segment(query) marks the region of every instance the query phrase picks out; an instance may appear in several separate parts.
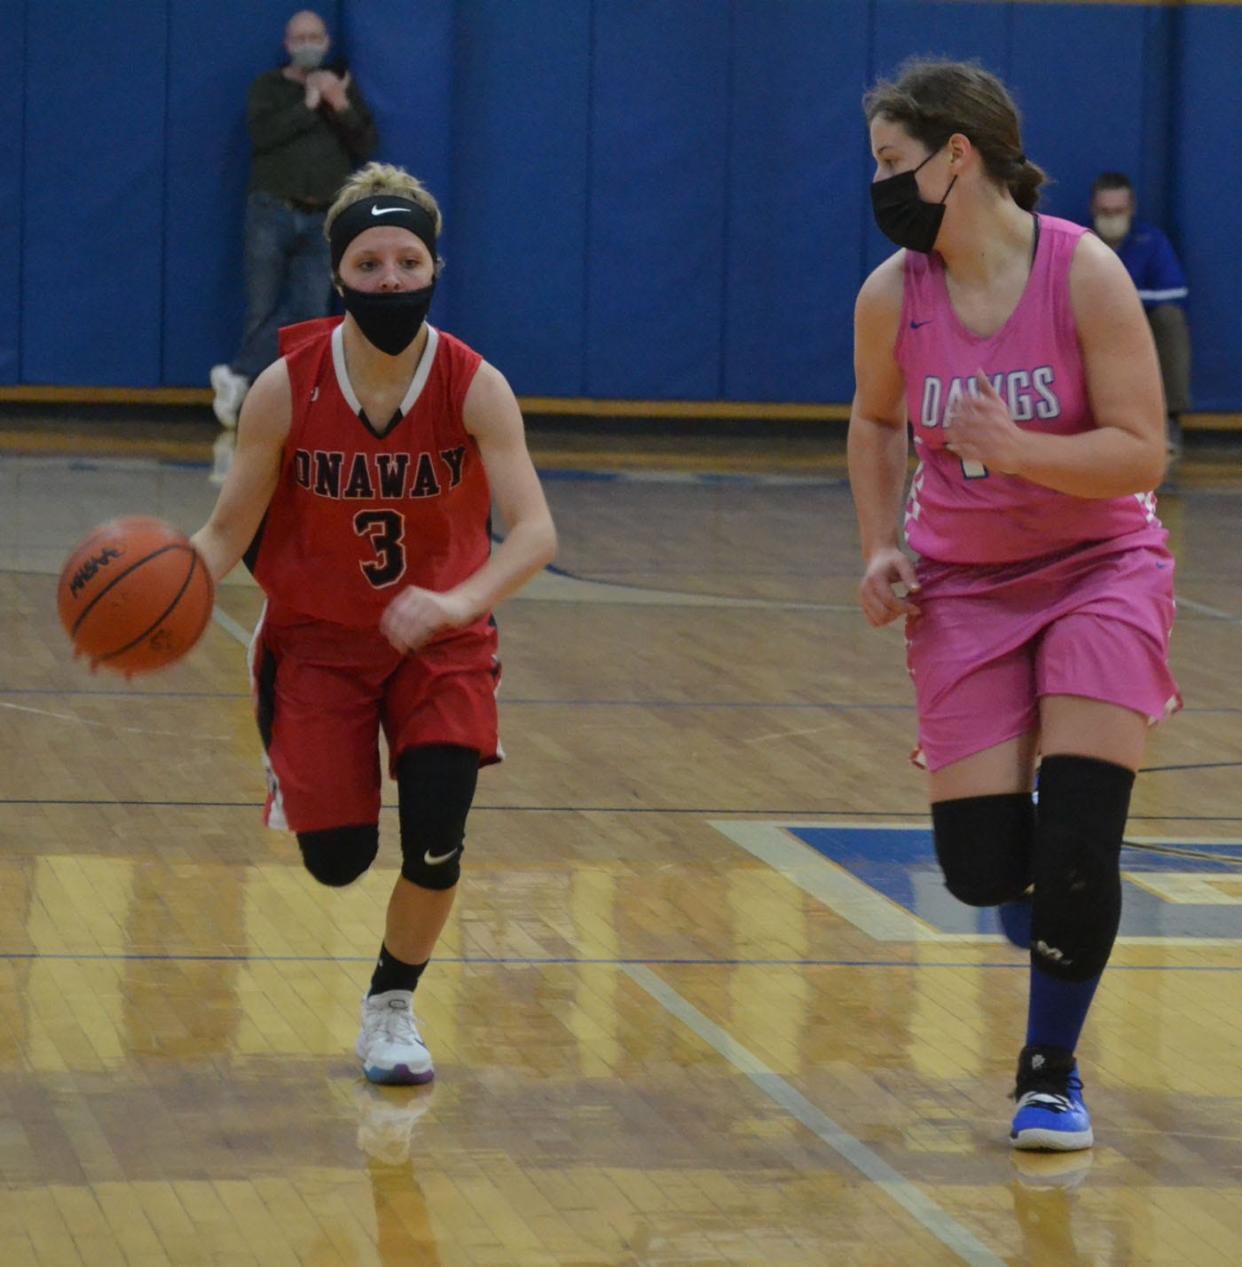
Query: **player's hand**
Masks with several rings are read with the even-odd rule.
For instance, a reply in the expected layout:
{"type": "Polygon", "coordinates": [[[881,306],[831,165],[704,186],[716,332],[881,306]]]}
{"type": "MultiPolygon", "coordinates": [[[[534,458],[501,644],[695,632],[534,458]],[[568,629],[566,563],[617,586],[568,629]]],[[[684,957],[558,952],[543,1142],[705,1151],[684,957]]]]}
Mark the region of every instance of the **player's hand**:
{"type": "Polygon", "coordinates": [[[996,391],[984,371],[979,369],[974,379],[979,394],[964,393],[959,403],[945,422],[946,448],[965,462],[978,462],[992,470],[1012,474],[1018,470],[1023,433],[1014,421],[1005,402],[996,391]]]}
{"type": "Polygon", "coordinates": [[[440,632],[467,624],[471,615],[462,601],[450,593],[441,593],[411,586],[401,592],[387,607],[380,621],[381,632],[398,651],[408,653],[415,651],[440,632]]]}
{"type": "Polygon", "coordinates": [[[899,549],[887,548],[875,553],[870,559],[859,588],[859,600],[868,622],[874,627],[882,627],[903,616],[917,617],[921,614],[918,606],[907,596],[918,593],[919,585],[912,562],[899,549]],[[904,594],[898,592],[898,587],[904,587],[904,594]]]}

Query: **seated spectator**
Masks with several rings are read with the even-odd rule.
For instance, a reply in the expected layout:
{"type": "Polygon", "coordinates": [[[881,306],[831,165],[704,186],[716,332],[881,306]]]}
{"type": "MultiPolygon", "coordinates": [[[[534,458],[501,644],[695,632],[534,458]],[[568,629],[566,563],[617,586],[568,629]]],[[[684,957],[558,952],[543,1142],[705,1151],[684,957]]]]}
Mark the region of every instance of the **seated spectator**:
{"type": "Polygon", "coordinates": [[[1167,236],[1159,228],[1135,218],[1136,200],[1131,180],[1120,172],[1104,172],[1093,182],[1091,209],[1096,234],[1117,253],[1130,274],[1139,293],[1155,340],[1166,398],[1168,447],[1170,454],[1177,455],[1181,448],[1180,415],[1191,408],[1190,385],[1190,340],[1185,310],[1188,289],[1183,268],[1167,236]]]}

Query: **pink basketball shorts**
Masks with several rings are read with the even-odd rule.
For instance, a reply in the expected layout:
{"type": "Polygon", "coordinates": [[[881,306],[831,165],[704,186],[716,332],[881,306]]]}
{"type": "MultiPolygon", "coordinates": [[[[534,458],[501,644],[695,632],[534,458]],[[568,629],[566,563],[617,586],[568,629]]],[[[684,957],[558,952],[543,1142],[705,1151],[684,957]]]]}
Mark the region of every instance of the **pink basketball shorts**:
{"type": "Polygon", "coordinates": [[[500,673],[495,626],[482,623],[443,637],[409,656],[398,653],[377,630],[357,630],[277,610],[269,603],[251,646],[251,673],[256,712],[265,748],[270,788],[263,820],[271,827],[307,832],[377,822],[382,799],[378,738],[382,727],[388,743],[390,775],[398,758],[411,747],[448,744],[477,749],[481,766],[501,760],[496,701],[500,673]]]}
{"type": "Polygon", "coordinates": [[[1112,703],[1145,715],[1155,723],[1182,705],[1167,660],[1174,613],[1173,585],[1174,559],[1162,545],[1121,547],[1109,541],[1014,564],[965,566],[922,560],[917,566],[922,590],[914,597],[923,614],[907,622],[907,664],[916,692],[919,725],[915,762],[935,770],[1038,728],[1038,699],[1051,695],[1078,696],[1112,703]]]}

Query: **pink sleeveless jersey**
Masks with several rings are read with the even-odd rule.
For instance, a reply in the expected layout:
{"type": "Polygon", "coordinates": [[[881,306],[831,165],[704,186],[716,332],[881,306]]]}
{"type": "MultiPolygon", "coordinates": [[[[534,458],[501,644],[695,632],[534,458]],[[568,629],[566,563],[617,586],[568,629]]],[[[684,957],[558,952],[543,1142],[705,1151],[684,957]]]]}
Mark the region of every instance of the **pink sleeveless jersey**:
{"type": "Polygon", "coordinates": [[[905,525],[909,546],[926,559],[963,564],[995,564],[1031,559],[1088,542],[1125,538],[1125,545],[1159,544],[1165,540],[1152,493],[1097,500],[1079,498],[961,461],[944,447],[953,435],[944,425],[978,369],[983,368],[1020,427],[1066,436],[1095,428],[1070,298],[1069,272],[1074,250],[1085,229],[1062,219],[1040,216],[1034,264],[1018,305],[999,332],[985,338],[967,331],[952,308],[940,256],[906,252],[903,304],[895,355],[907,383],[907,402],[919,462],[907,501],[905,525]]]}

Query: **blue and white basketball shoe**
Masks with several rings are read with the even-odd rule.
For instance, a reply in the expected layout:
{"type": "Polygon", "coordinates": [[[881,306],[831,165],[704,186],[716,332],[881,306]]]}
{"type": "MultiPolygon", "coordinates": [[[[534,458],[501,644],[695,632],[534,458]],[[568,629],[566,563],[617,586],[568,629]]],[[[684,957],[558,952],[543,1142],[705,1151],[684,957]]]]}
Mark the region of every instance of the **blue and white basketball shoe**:
{"type": "Polygon", "coordinates": [[[1094,1144],[1090,1118],[1082,1097],[1082,1082],[1072,1053],[1053,1047],[1027,1046],[1021,1052],[1013,1098],[1018,1102],[1010,1133],[1012,1147],[1025,1150],[1071,1151],[1089,1148],[1094,1144]]]}

